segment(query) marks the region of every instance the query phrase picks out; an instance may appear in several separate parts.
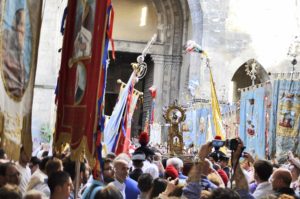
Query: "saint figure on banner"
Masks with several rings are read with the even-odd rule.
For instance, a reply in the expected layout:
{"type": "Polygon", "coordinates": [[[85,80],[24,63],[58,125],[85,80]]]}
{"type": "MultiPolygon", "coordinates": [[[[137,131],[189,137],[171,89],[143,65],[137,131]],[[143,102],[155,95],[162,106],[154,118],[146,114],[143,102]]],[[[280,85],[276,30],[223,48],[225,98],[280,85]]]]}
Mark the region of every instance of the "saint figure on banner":
{"type": "Polygon", "coordinates": [[[29,16],[28,11],[26,8],[26,0],[19,0],[16,2],[10,1],[6,1],[5,8],[5,12],[3,22],[3,33],[2,54],[3,58],[2,75],[5,88],[7,92],[8,96],[15,100],[19,101],[23,95],[26,89],[29,80],[30,74],[31,52],[31,41],[32,37],[31,33],[29,16]]]}

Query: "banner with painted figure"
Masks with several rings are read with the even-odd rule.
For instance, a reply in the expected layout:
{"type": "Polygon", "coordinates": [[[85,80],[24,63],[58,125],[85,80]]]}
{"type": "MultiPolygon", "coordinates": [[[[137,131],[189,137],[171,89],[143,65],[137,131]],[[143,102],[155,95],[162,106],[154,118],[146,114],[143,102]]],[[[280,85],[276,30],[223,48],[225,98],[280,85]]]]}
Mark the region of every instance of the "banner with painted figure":
{"type": "Polygon", "coordinates": [[[242,90],[240,102],[240,122],[239,135],[244,142],[246,147],[246,150],[256,157],[262,158],[266,158],[267,139],[266,138],[268,135],[266,123],[266,119],[268,114],[266,109],[268,94],[269,96],[269,85],[263,86],[257,87],[251,88],[246,90],[242,90]]]}
{"type": "Polygon", "coordinates": [[[221,109],[224,128],[226,133],[226,137],[227,139],[231,139],[236,137],[239,136],[239,113],[238,106],[235,104],[231,105],[221,105],[221,109]]]}
{"type": "Polygon", "coordinates": [[[36,71],[38,45],[41,25],[41,13],[43,0],[18,0],[12,1],[6,0],[0,0],[0,19],[1,23],[0,40],[0,44],[1,48],[0,55],[1,62],[0,66],[1,70],[0,93],[0,126],[1,144],[10,158],[18,161],[20,147],[23,145],[26,153],[30,158],[32,150],[31,129],[31,113],[33,97],[33,90],[36,71]]]}
{"type": "MultiPolygon", "coordinates": [[[[192,143],[198,147],[207,142],[213,140],[216,134],[214,122],[212,114],[211,105],[207,104],[186,112],[186,121],[184,125],[184,130],[183,134],[185,146],[187,147],[192,143]]],[[[237,119],[237,106],[233,105],[221,104],[220,106],[222,118],[222,122],[227,138],[231,138],[236,137],[238,132],[237,119]]]]}
{"type": "Polygon", "coordinates": [[[107,58],[106,45],[107,22],[109,17],[108,7],[110,6],[109,0],[102,1],[90,0],[76,0],[72,1],[68,1],[68,9],[62,54],[62,59],[58,82],[58,86],[57,99],[58,103],[57,110],[57,121],[54,142],[57,147],[60,147],[62,143],[69,142],[71,147],[72,159],[78,159],[84,150],[88,159],[92,162],[95,150],[95,142],[94,135],[98,130],[98,95],[104,84],[100,79],[103,74],[103,67],[107,58]]]}
{"type": "Polygon", "coordinates": [[[210,139],[211,139],[215,136],[214,127],[212,116],[211,108],[210,107],[204,108],[206,107],[201,107],[203,108],[196,109],[189,111],[186,112],[186,121],[184,125],[187,125],[184,129],[183,136],[185,147],[188,147],[192,144],[197,147],[199,147],[210,139]],[[212,134],[211,136],[209,135],[212,134]]]}
{"type": "Polygon", "coordinates": [[[272,111],[270,125],[271,136],[269,137],[270,147],[270,155],[273,156],[275,155],[277,158],[286,157],[288,151],[292,151],[296,154],[300,155],[300,136],[299,132],[300,128],[300,80],[295,80],[279,79],[274,81],[273,85],[272,106],[272,111]]]}

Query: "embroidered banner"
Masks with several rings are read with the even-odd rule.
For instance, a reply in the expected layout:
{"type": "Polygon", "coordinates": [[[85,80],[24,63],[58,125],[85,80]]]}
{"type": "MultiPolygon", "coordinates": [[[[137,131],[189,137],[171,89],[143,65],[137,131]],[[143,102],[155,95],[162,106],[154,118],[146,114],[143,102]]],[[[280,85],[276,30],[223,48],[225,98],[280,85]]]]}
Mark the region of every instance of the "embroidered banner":
{"type": "Polygon", "coordinates": [[[275,80],[273,86],[272,106],[271,123],[270,130],[272,133],[269,139],[270,145],[270,155],[276,155],[277,158],[286,157],[287,152],[290,150],[299,155],[300,153],[300,149],[299,145],[300,137],[299,131],[300,125],[300,80],[291,80],[283,79],[281,80],[275,80]]]}
{"type": "Polygon", "coordinates": [[[30,157],[32,151],[31,128],[31,112],[33,96],[33,91],[36,69],[38,44],[41,24],[41,13],[43,1],[29,0],[17,0],[13,1],[3,0],[0,3],[0,19],[1,23],[0,40],[1,52],[0,50],[1,68],[0,95],[0,124],[1,144],[10,158],[18,161],[20,146],[24,146],[26,154],[30,157]]]}
{"type": "Polygon", "coordinates": [[[211,104],[201,104],[201,106],[193,109],[186,112],[186,118],[185,122],[182,127],[183,133],[183,138],[185,147],[189,147],[192,143],[195,147],[199,147],[207,141],[215,136],[214,125],[213,121],[211,108],[211,104]]]}
{"type": "Polygon", "coordinates": [[[244,142],[246,147],[246,151],[250,152],[254,155],[260,158],[266,158],[267,150],[266,151],[267,145],[267,138],[268,134],[267,119],[269,116],[268,109],[266,108],[269,103],[268,99],[270,94],[271,89],[269,84],[264,85],[266,86],[260,87],[254,87],[248,90],[243,90],[241,94],[240,105],[240,122],[239,135],[244,142]]]}
{"type": "Polygon", "coordinates": [[[57,113],[57,121],[54,141],[56,146],[60,146],[64,142],[70,142],[71,150],[73,159],[78,159],[84,150],[88,159],[92,162],[95,149],[95,142],[94,135],[97,131],[97,126],[98,120],[97,113],[98,93],[103,86],[103,82],[100,83],[101,69],[106,57],[104,51],[108,16],[107,9],[110,5],[110,1],[106,0],[102,1],[88,0],[73,0],[68,2],[68,13],[65,32],[61,66],[58,83],[58,89],[57,98],[58,102],[57,113]]]}
{"type": "Polygon", "coordinates": [[[226,134],[226,138],[228,139],[237,138],[235,137],[239,136],[239,115],[238,108],[236,104],[232,104],[234,105],[223,105],[221,106],[222,110],[222,115],[223,123],[226,134]]]}
{"type": "MultiPolygon", "coordinates": [[[[183,129],[184,133],[183,132],[184,143],[186,147],[193,143],[196,147],[200,147],[200,146],[208,141],[213,140],[216,134],[215,127],[213,120],[212,112],[210,104],[202,104],[201,107],[197,107],[197,108],[186,112],[186,121],[183,125],[183,129]]],[[[222,124],[226,133],[226,138],[232,138],[237,136],[237,119],[236,114],[237,116],[237,110],[236,105],[231,105],[223,104],[220,105],[222,117],[222,124]]]]}

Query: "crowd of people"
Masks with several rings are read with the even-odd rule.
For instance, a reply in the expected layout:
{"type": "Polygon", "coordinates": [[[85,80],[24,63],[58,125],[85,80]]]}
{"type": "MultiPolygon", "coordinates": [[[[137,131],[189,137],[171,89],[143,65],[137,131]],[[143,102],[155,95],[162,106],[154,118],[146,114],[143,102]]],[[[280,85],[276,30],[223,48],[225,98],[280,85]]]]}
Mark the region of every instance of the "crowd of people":
{"type": "Polygon", "coordinates": [[[87,161],[82,162],[80,166],[80,187],[75,195],[74,191],[76,175],[75,168],[75,162],[71,160],[69,154],[49,156],[47,150],[37,157],[29,157],[21,147],[20,157],[17,162],[10,161],[4,150],[0,148],[0,199],[43,199],[47,198],[54,199],[142,199],[150,199],[154,198],[163,199],[168,198],[199,199],[269,199],[274,198],[287,199],[300,198],[300,160],[289,151],[287,161],[280,164],[266,160],[256,159],[249,153],[245,152],[243,142],[237,137],[238,144],[236,149],[232,151],[230,156],[217,148],[214,148],[212,142],[205,143],[200,148],[197,155],[184,162],[181,157],[171,157],[155,148],[149,147],[149,138],[146,133],[142,133],[139,140],[139,145],[131,155],[123,153],[117,155],[109,152],[103,160],[102,169],[100,173],[93,171],[87,161]]]}

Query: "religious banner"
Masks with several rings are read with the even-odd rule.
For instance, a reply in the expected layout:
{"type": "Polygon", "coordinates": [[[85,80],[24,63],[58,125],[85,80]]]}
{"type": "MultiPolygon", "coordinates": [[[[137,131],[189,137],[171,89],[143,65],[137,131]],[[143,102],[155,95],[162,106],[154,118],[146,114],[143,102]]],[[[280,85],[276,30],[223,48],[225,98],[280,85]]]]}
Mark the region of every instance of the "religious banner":
{"type": "Polygon", "coordinates": [[[110,0],[101,1],[91,0],[70,0],[68,3],[68,12],[66,26],[64,34],[64,40],[62,54],[62,59],[58,82],[58,86],[57,99],[58,103],[57,110],[57,119],[55,136],[54,141],[55,145],[59,147],[64,142],[69,142],[71,147],[72,159],[78,159],[84,150],[88,160],[93,160],[95,149],[95,144],[94,133],[98,132],[99,111],[98,100],[103,94],[105,82],[100,80],[105,80],[105,71],[107,55],[107,26],[109,15],[110,0]]]}
{"type": "Polygon", "coordinates": [[[1,23],[0,40],[0,44],[1,48],[0,55],[1,62],[0,66],[1,70],[0,93],[0,126],[1,144],[10,158],[18,161],[20,148],[22,145],[30,158],[32,150],[31,129],[31,113],[33,97],[33,90],[36,71],[37,55],[41,23],[41,13],[43,0],[24,0],[6,1],[2,0],[0,3],[0,19],[1,23]]]}
{"type": "Polygon", "coordinates": [[[253,153],[251,154],[255,156],[261,158],[266,158],[267,140],[268,133],[266,123],[267,125],[266,118],[270,116],[267,110],[266,105],[268,105],[268,102],[270,86],[268,83],[264,85],[260,85],[247,88],[242,90],[241,94],[240,105],[240,124],[239,135],[244,142],[246,147],[247,151],[253,153]]]}
{"type": "MultiPolygon", "coordinates": [[[[129,152],[129,148],[131,144],[130,137],[131,139],[131,128],[132,118],[139,97],[142,93],[135,89],[134,90],[134,86],[135,82],[132,82],[132,84],[129,88],[125,110],[125,112],[121,122],[121,126],[119,134],[119,136],[115,152],[116,154],[123,153],[127,153],[129,152]]],[[[121,94],[126,85],[122,83],[120,91],[121,94]]]]}
{"type": "Polygon", "coordinates": [[[199,147],[206,142],[207,132],[209,126],[208,121],[209,123],[209,118],[211,115],[211,109],[208,107],[201,107],[203,108],[196,109],[189,111],[186,112],[186,120],[184,125],[186,125],[185,129],[185,132],[183,132],[183,137],[185,146],[188,147],[192,144],[196,147],[199,147]]]}
{"type": "Polygon", "coordinates": [[[225,104],[227,105],[222,104],[221,107],[221,111],[223,122],[224,127],[226,134],[226,138],[229,139],[235,138],[239,136],[239,114],[238,107],[236,104],[230,105],[225,104]]]}
{"type": "Polygon", "coordinates": [[[293,151],[294,154],[300,154],[300,145],[299,147],[300,137],[299,131],[300,123],[300,83],[299,79],[295,80],[291,80],[290,78],[284,78],[282,79],[278,79],[274,81],[272,101],[272,111],[270,125],[271,136],[269,137],[270,143],[270,155],[273,156],[275,155],[278,158],[283,157],[285,158],[288,151],[293,151]]]}
{"type": "MultiPolygon", "coordinates": [[[[213,140],[216,135],[215,126],[213,120],[212,112],[211,108],[211,104],[207,103],[208,104],[203,104],[190,110],[186,112],[186,120],[183,126],[183,133],[184,143],[186,147],[192,144],[197,147],[199,147],[203,144],[209,141],[213,140]]],[[[237,111],[236,105],[232,105],[222,104],[220,107],[223,121],[222,122],[225,129],[227,138],[233,138],[237,136],[238,129],[237,128],[237,119],[236,115],[237,111]]]]}

